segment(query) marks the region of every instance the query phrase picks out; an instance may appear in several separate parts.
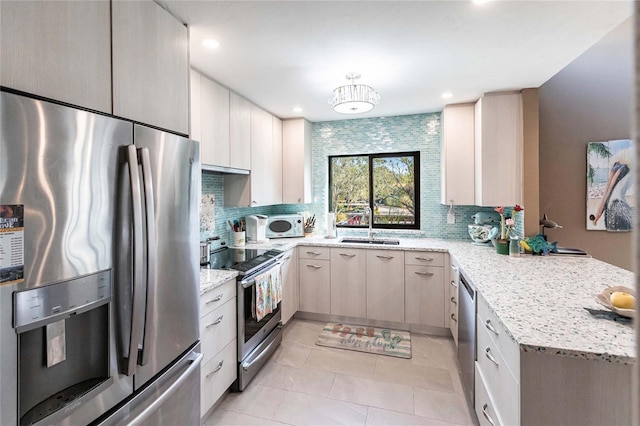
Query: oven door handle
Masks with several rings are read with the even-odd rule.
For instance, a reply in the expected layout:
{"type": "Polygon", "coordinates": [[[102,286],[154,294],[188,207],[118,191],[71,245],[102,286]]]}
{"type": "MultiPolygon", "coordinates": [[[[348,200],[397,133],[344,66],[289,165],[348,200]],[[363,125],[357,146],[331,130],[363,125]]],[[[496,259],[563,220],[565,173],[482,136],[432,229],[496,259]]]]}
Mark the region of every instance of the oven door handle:
{"type": "MultiPolygon", "coordinates": [[[[255,284],[255,278],[251,278],[249,279],[240,281],[240,284],[243,289],[249,288],[255,284]]],[[[270,266],[267,270],[262,271],[257,275],[261,275],[267,272],[268,272],[278,266],[281,266],[283,262],[279,261],[270,266]]]]}
{"type": "Polygon", "coordinates": [[[258,362],[266,355],[271,353],[271,348],[275,345],[279,345],[280,341],[276,339],[271,342],[257,357],[249,362],[245,362],[241,364],[242,368],[245,372],[250,370],[252,366],[253,365],[258,362]]]}

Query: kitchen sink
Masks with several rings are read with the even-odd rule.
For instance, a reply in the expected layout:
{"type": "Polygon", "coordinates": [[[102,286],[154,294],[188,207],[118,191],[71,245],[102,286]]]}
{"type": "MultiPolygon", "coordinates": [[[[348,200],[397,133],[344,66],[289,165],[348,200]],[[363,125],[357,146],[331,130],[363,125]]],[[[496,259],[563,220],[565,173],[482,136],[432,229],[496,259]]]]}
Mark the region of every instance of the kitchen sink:
{"type": "Polygon", "coordinates": [[[365,238],[344,238],[339,242],[343,243],[354,244],[370,244],[393,245],[399,245],[399,240],[395,239],[381,239],[371,238],[373,239],[365,238]]]}

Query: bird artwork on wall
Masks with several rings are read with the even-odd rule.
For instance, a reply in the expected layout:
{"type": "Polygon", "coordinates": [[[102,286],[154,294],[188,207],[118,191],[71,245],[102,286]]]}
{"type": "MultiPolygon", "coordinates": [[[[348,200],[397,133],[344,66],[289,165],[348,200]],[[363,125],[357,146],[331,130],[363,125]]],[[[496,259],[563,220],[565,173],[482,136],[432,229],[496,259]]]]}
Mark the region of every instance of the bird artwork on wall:
{"type": "Polygon", "coordinates": [[[589,142],[587,148],[587,230],[626,231],[631,231],[635,215],[634,195],[635,191],[634,179],[635,172],[633,143],[630,139],[601,142],[589,142]]]}

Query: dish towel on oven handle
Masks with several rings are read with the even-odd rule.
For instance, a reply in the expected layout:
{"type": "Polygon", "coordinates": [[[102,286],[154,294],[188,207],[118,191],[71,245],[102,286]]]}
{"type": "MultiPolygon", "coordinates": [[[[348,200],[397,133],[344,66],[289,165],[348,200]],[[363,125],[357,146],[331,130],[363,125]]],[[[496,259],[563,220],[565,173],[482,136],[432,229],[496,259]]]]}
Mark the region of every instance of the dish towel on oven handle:
{"type": "Polygon", "coordinates": [[[255,315],[256,321],[260,321],[266,316],[276,310],[282,298],[282,282],[281,265],[277,263],[273,268],[255,278],[255,315]]]}

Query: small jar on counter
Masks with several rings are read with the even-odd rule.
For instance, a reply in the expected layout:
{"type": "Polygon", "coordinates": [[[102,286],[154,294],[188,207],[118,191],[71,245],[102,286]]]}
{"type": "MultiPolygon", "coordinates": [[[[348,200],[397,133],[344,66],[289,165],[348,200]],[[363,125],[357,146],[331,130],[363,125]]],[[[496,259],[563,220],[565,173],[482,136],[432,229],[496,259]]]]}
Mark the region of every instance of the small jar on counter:
{"type": "Polygon", "coordinates": [[[519,239],[516,235],[515,237],[511,237],[509,244],[509,256],[514,257],[519,257],[520,255],[520,248],[519,239]]]}

